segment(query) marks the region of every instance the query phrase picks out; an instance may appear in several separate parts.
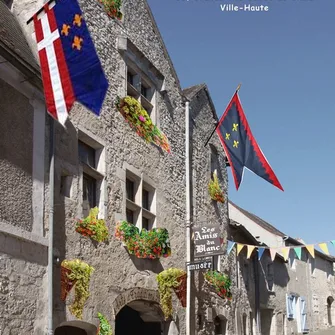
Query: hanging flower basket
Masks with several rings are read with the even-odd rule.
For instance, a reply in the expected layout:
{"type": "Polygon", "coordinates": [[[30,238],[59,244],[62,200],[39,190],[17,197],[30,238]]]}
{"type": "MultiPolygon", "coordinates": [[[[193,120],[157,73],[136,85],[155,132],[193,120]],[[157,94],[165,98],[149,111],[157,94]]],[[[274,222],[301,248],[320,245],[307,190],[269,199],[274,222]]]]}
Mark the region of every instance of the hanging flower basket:
{"type": "Polygon", "coordinates": [[[75,284],[76,280],[71,280],[69,277],[71,270],[62,266],[61,267],[61,300],[64,301],[65,301],[68,294],[71,290],[75,284]]]}
{"type": "Polygon", "coordinates": [[[89,296],[89,287],[90,279],[91,275],[94,270],[94,268],[90,266],[86,263],[78,259],[73,260],[64,260],[61,265],[63,268],[68,269],[67,276],[74,284],[75,290],[75,299],[73,303],[69,309],[72,314],[76,317],[81,320],[82,318],[82,314],[84,306],[89,296]]]}
{"type": "Polygon", "coordinates": [[[98,207],[94,207],[96,208],[91,209],[89,214],[88,217],[82,220],[77,220],[75,226],[76,232],[80,233],[81,235],[89,237],[93,240],[97,241],[98,242],[103,242],[108,240],[108,236],[109,236],[108,230],[104,220],[100,219],[98,219],[98,215],[99,211],[98,207]]]}
{"type": "Polygon", "coordinates": [[[100,313],[98,313],[98,315],[99,321],[100,321],[98,330],[97,335],[112,335],[112,329],[106,318],[100,313]]]}
{"type": "Polygon", "coordinates": [[[207,271],[204,276],[206,281],[212,286],[217,294],[222,298],[229,300],[233,299],[232,298],[231,289],[230,291],[231,285],[231,281],[228,276],[228,275],[221,273],[217,271],[207,271]]]}
{"type": "Polygon", "coordinates": [[[178,298],[181,303],[182,307],[186,308],[186,303],[187,285],[187,275],[186,273],[178,278],[177,279],[179,283],[180,281],[180,285],[176,288],[174,288],[174,290],[178,298]]]}
{"type": "Polygon", "coordinates": [[[184,302],[184,305],[182,301],[182,306],[186,308],[186,295],[184,299],[184,295],[186,292],[186,273],[184,270],[176,268],[172,268],[165,270],[156,276],[160,298],[160,304],[166,320],[171,316],[173,312],[172,301],[172,288],[177,294],[178,298],[181,297],[184,302]]]}
{"type": "Polygon", "coordinates": [[[110,17],[113,17],[119,19],[117,20],[122,20],[123,14],[122,16],[121,7],[122,3],[121,0],[97,0],[104,6],[105,10],[110,17]]]}
{"type": "Polygon", "coordinates": [[[167,229],[163,228],[155,228],[149,231],[144,229],[140,232],[138,228],[132,224],[131,224],[126,221],[122,221],[117,224],[115,232],[115,237],[121,241],[127,248],[129,253],[139,258],[157,259],[163,257],[169,257],[171,254],[171,249],[169,239],[169,235],[167,229]]]}
{"type": "Polygon", "coordinates": [[[219,202],[224,203],[224,195],[220,187],[218,178],[216,172],[214,172],[213,175],[213,180],[211,180],[208,186],[209,194],[212,200],[219,202]]]}
{"type": "Polygon", "coordinates": [[[167,138],[164,133],[160,131],[158,127],[154,125],[150,117],[147,112],[142,106],[135,98],[128,96],[121,99],[118,96],[116,103],[116,108],[123,116],[132,129],[134,129],[139,136],[145,139],[145,141],[149,143],[153,143],[169,153],[171,152],[170,146],[167,138]]]}

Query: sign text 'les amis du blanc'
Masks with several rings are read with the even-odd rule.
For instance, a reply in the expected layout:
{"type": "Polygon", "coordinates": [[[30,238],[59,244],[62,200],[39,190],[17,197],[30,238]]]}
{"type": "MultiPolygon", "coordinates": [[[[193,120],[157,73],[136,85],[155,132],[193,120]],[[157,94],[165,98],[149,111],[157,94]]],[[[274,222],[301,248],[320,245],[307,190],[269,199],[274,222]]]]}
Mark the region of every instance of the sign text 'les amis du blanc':
{"type": "Polygon", "coordinates": [[[212,255],[216,255],[223,254],[220,241],[220,226],[218,225],[213,226],[209,226],[197,227],[193,228],[193,236],[195,248],[195,257],[203,257],[212,255]]]}

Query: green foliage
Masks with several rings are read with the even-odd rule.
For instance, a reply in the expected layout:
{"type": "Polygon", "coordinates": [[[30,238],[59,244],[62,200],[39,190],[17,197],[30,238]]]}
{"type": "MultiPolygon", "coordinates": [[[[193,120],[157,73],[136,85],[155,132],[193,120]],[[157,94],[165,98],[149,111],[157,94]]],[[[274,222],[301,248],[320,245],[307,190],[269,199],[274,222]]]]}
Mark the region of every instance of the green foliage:
{"type": "Polygon", "coordinates": [[[161,272],[161,273],[156,276],[160,297],[160,302],[162,309],[166,319],[170,317],[173,313],[172,300],[172,289],[177,289],[181,285],[181,281],[178,279],[186,274],[184,270],[176,268],[171,268],[161,272]]]}
{"type": "Polygon", "coordinates": [[[205,275],[205,279],[213,286],[216,292],[219,296],[223,298],[228,298],[226,299],[231,300],[232,298],[231,289],[230,291],[231,285],[231,281],[228,275],[221,273],[217,271],[207,271],[205,275]]]}
{"type": "Polygon", "coordinates": [[[98,207],[94,207],[96,208],[91,209],[89,214],[88,217],[83,220],[77,220],[76,225],[76,231],[84,236],[87,236],[96,241],[99,242],[107,241],[108,239],[109,234],[104,220],[100,219],[98,219],[98,215],[99,211],[98,207]]]}
{"type": "Polygon", "coordinates": [[[72,271],[68,275],[69,280],[75,280],[75,299],[73,303],[69,308],[71,313],[79,319],[82,320],[82,314],[84,306],[89,296],[89,289],[90,277],[94,270],[94,268],[90,266],[86,263],[78,259],[73,260],[65,260],[62,262],[62,266],[72,271]]]}
{"type": "Polygon", "coordinates": [[[122,15],[121,8],[122,3],[121,0],[99,0],[104,6],[105,9],[108,15],[112,17],[115,17],[120,20],[122,19],[122,15]]]}
{"type": "Polygon", "coordinates": [[[214,172],[213,175],[213,180],[211,180],[208,186],[208,188],[211,199],[222,203],[224,202],[224,196],[219,184],[219,181],[216,172],[214,172]]]}
{"type": "Polygon", "coordinates": [[[160,147],[167,152],[170,153],[170,146],[166,137],[158,128],[152,121],[146,110],[142,106],[135,98],[128,96],[121,99],[118,96],[116,103],[116,107],[126,120],[129,124],[131,128],[135,130],[138,135],[143,138],[149,143],[153,143],[160,147]]]}
{"type": "Polygon", "coordinates": [[[99,329],[99,333],[96,335],[112,335],[112,329],[109,323],[105,317],[100,313],[98,313],[98,317],[100,322],[99,329]]]}
{"type": "Polygon", "coordinates": [[[164,228],[155,228],[149,231],[144,229],[140,232],[138,228],[132,224],[125,221],[122,221],[117,224],[115,232],[115,237],[119,239],[124,243],[125,243],[130,254],[134,254],[137,258],[148,258],[153,259],[162,257],[167,257],[171,255],[171,251],[168,231],[164,228]]]}

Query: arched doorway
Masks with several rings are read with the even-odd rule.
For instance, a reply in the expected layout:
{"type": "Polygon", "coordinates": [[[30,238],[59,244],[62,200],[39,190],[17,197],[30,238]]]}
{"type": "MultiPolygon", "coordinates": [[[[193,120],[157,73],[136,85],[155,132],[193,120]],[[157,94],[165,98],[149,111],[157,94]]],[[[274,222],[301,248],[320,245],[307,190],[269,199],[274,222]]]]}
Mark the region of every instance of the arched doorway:
{"type": "Polygon", "coordinates": [[[94,325],[86,322],[80,321],[75,321],[77,320],[73,321],[70,321],[64,322],[57,327],[55,331],[55,335],[96,335],[97,331],[97,327],[94,325]]]}
{"type": "Polygon", "coordinates": [[[164,318],[158,303],[141,300],[135,300],[130,302],[121,309],[116,316],[115,323],[115,335],[162,335],[166,334],[166,323],[164,322],[164,318]]]}
{"type": "Polygon", "coordinates": [[[334,300],[334,298],[330,296],[327,299],[327,308],[328,324],[330,326],[332,326],[332,304],[334,300]]]}

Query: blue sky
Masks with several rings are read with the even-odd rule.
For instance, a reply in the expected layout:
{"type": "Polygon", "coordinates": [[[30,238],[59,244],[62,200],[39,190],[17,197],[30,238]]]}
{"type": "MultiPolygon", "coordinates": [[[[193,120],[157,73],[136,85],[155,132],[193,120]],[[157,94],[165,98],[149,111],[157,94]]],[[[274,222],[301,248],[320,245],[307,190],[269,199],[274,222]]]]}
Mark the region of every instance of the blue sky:
{"type": "Polygon", "coordinates": [[[282,192],[247,170],[240,188],[237,192],[229,168],[229,198],[237,204],[261,217],[292,237],[301,237],[308,243],[317,243],[335,239],[335,175],[334,171],[335,155],[335,96],[334,92],[335,68],[335,19],[335,0],[224,0],[148,0],[180,80],[183,88],[205,82],[208,86],[218,114],[222,114],[237,86],[241,82],[240,98],[251,129],[257,141],[285,190],[282,192]],[[269,5],[269,12],[221,12],[220,4],[236,4],[269,5]]]}

